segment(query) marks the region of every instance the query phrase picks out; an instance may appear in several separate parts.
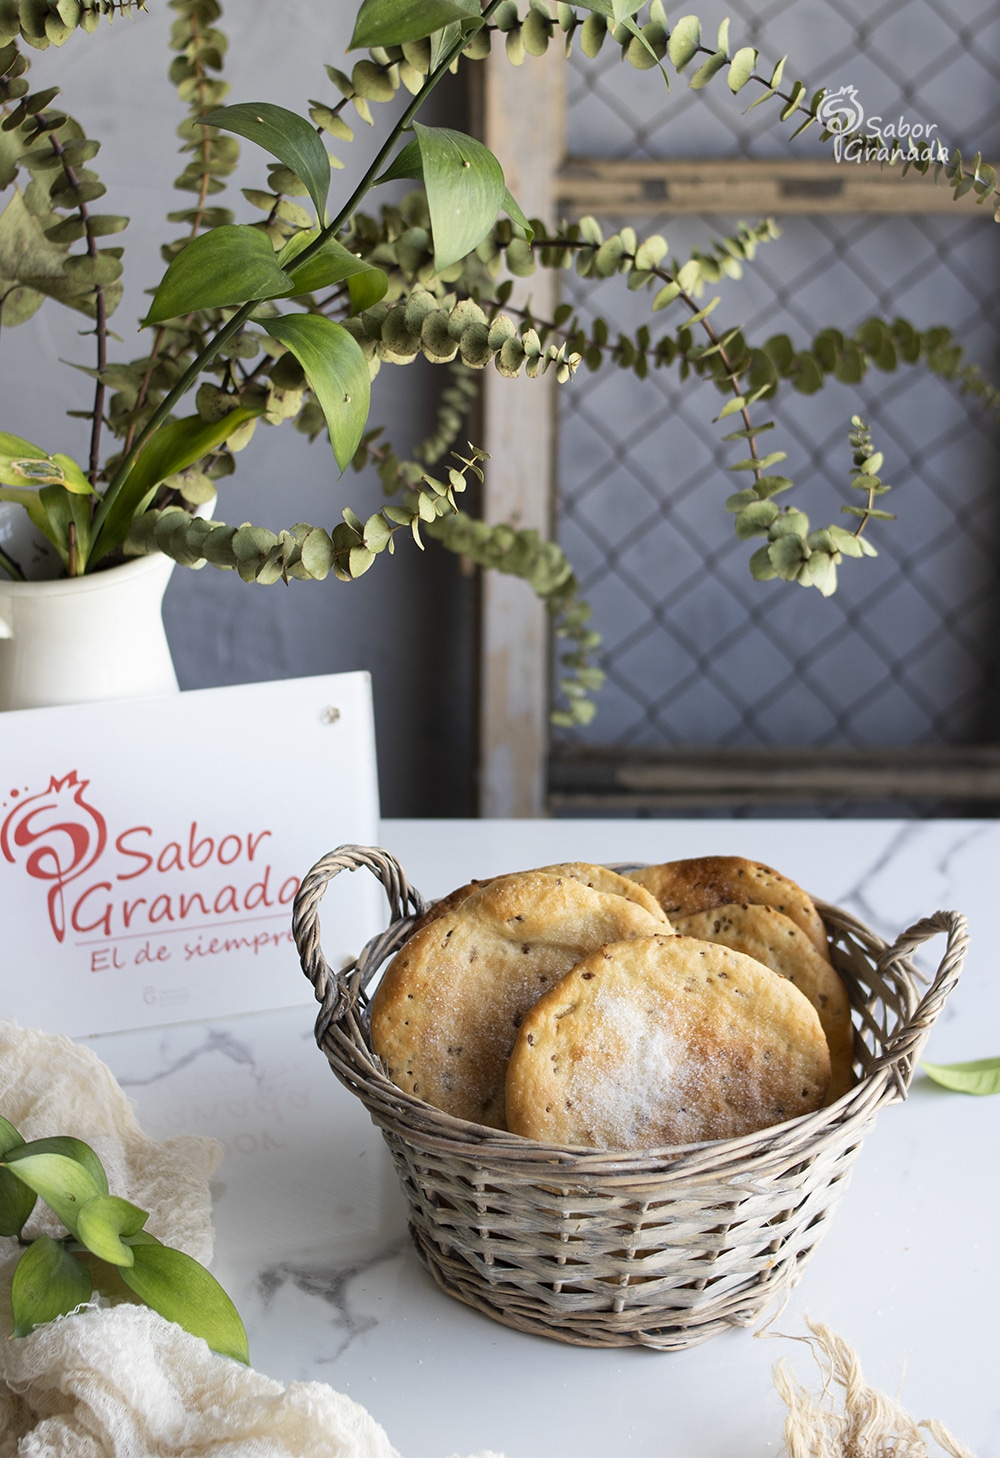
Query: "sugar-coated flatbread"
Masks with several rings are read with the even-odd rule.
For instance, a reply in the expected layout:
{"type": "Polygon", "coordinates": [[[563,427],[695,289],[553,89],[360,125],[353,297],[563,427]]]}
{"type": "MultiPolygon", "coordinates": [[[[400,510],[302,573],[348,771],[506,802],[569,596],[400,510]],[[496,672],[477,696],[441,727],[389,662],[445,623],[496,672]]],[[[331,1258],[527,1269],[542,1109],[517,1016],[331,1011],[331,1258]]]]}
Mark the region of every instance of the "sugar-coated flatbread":
{"type": "Polygon", "coordinates": [[[830,1080],[829,1049],[815,1010],[795,986],[740,952],[689,937],[662,935],[605,946],[585,957],[525,1014],[507,1069],[507,1124],[512,1131],[546,1143],[629,1150],[742,1136],[822,1107],[830,1080]]]}
{"type": "Polygon", "coordinates": [[[804,932],[789,917],[767,905],[737,904],[718,907],[675,919],[674,930],[680,934],[722,944],[750,956],[797,986],[816,1010],[830,1049],[832,1074],[828,1102],[833,1102],[854,1085],[854,1042],[850,1003],[845,985],[829,961],[820,955],[804,932]]]}
{"type": "MultiPolygon", "coordinates": [[[[643,907],[651,914],[666,921],[666,916],[652,892],[631,879],[602,866],[578,862],[569,862],[533,868],[540,872],[569,877],[602,892],[621,895],[643,907]]],[[[415,932],[455,909],[474,892],[500,878],[473,879],[431,905],[414,926],[415,932]]],[[[526,871],[510,874],[528,874],[526,871]]]]}
{"type": "Polygon", "coordinates": [[[670,919],[726,905],[744,903],[770,905],[787,916],[804,931],[818,952],[829,961],[828,943],[823,923],[810,897],[802,888],[769,866],[739,857],[711,856],[675,861],[629,871],[629,878],[651,891],[670,919]]]}
{"type": "Polygon", "coordinates": [[[472,892],[464,901],[411,936],[387,968],[371,1002],[372,1049],[383,1060],[390,1078],[401,1088],[457,1117],[499,1128],[505,1128],[504,1084],[508,1057],[522,1019],[537,997],[588,953],[603,944],[652,935],[669,927],[658,907],[653,912],[618,893],[598,890],[571,876],[536,870],[500,878],[472,892]]]}

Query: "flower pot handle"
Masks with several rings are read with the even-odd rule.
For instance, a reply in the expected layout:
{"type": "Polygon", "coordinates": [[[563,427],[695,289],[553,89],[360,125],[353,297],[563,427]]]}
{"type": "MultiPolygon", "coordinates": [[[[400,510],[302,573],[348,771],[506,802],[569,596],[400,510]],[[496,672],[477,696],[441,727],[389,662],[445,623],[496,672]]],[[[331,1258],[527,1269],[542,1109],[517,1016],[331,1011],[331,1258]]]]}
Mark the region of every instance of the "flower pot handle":
{"type": "Polygon", "coordinates": [[[389,904],[390,927],[365,948],[365,961],[372,975],[381,962],[380,943],[398,942],[402,923],[412,924],[426,909],[424,898],[408,882],[399,862],[383,849],[344,844],[320,859],[305,876],[294,901],[292,928],[303,971],[314,986],[316,998],[321,1007],[317,1020],[317,1034],[342,1014],[346,1005],[356,1002],[365,980],[359,974],[357,960],[336,973],[329,967],[320,944],[319,904],[329,882],[343,870],[367,869],[382,882],[389,904]]]}
{"type": "MultiPolygon", "coordinates": [[[[947,933],[947,943],[939,966],[924,994],[918,998],[912,982],[920,976],[913,969],[902,972],[914,1000],[912,1010],[888,1039],[882,1052],[869,1073],[888,1067],[897,1090],[896,1097],[904,1099],[925,1042],[947,998],[958,982],[969,939],[966,918],[957,911],[938,911],[907,928],[877,959],[876,970],[882,976],[891,975],[895,965],[905,960],[925,941],[940,932],[947,933]]],[[[900,979],[898,971],[893,979],[898,984],[900,979]]]]}

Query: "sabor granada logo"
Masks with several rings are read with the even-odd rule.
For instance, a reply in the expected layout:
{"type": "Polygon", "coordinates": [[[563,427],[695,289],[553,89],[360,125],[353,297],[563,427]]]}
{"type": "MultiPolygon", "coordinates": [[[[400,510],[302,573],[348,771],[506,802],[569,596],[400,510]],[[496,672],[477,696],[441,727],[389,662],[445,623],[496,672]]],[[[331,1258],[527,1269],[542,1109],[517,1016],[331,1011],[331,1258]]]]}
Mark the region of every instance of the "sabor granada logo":
{"type": "MultiPolygon", "coordinates": [[[[269,858],[270,829],[211,831],[192,819],[177,838],[158,837],[150,824],[131,824],[114,835],[101,811],[85,797],[91,783],[74,769],[62,776],[51,775],[47,790],[31,794],[29,788],[9,790],[4,808],[7,812],[0,828],[0,851],[8,863],[21,866],[30,878],[48,885],[46,904],[51,932],[60,944],[69,938],[84,946],[187,931],[195,940],[175,949],[185,960],[248,947],[256,953],[275,939],[275,933],[262,931],[222,942],[206,942],[201,933],[247,921],[286,920],[300,880],[276,872],[269,858]]],[[[98,953],[91,970],[123,965],[114,951],[110,961],[98,953]]],[[[163,960],[170,956],[165,947],[152,959],[163,960]]]]}
{"type": "MultiPolygon", "coordinates": [[[[47,791],[19,801],[6,817],[0,830],[0,848],[9,862],[16,863],[24,852],[24,866],[29,876],[51,884],[47,899],[49,920],[56,939],[62,943],[66,932],[65,888],[91,868],[101,856],[107,843],[106,819],[82,797],[90,781],[80,781],[74,769],[61,780],[52,775],[47,791]]],[[[17,797],[19,792],[12,789],[11,798],[17,797]]]]}

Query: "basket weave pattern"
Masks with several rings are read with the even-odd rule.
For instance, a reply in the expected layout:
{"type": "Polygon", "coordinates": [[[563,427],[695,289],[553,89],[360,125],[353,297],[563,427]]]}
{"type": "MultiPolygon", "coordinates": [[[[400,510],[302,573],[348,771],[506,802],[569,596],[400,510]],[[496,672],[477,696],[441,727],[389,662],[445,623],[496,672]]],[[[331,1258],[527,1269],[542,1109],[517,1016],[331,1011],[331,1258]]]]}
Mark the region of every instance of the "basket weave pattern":
{"type": "Polygon", "coordinates": [[[582,1345],[684,1349],[732,1327],[750,1325],[796,1282],[830,1221],[864,1137],[881,1105],[904,1099],[924,1041],[959,974],[968,938],[963,917],[940,911],[904,931],[891,948],[846,912],[817,901],[831,938],[831,955],[848,988],[855,1020],[856,1085],[831,1107],[737,1139],[635,1152],[592,1151],[542,1144],[455,1118],[396,1088],[369,1047],[367,989],[384,962],[403,944],[426,905],[392,857],[380,850],[346,845],[323,858],[306,876],[296,901],[293,933],[320,1006],[315,1035],[335,1074],[364,1104],[386,1140],[408,1201],[411,1233],[421,1258],[443,1290],[512,1327],[582,1345]],[[389,901],[390,924],[343,973],[333,974],[321,952],[318,907],[326,884],[342,870],[366,867],[382,881],[389,901]],[[942,961],[929,986],[909,959],[918,946],[940,931],[948,936],[942,961]]]}

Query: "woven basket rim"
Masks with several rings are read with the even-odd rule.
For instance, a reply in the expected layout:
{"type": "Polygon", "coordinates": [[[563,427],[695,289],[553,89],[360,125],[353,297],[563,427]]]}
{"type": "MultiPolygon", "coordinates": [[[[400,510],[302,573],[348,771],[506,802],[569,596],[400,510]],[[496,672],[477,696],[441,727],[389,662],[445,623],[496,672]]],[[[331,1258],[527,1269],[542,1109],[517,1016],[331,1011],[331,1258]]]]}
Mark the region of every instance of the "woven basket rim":
{"type": "Polygon", "coordinates": [[[399,1088],[386,1076],[370,1046],[364,1013],[364,990],[406,938],[427,904],[410,885],[392,855],[377,848],[344,846],[320,860],[304,880],[296,901],[293,925],[305,975],[312,981],[320,1007],[315,1038],[337,1076],[366,1106],[376,1124],[397,1128],[417,1148],[492,1166],[503,1165],[503,1175],[535,1182],[544,1172],[614,1179],[689,1177],[734,1178],[761,1155],[792,1160],[844,1125],[868,1122],[882,1104],[904,1098],[913,1068],[909,1048],[921,1043],[958,978],[968,936],[964,918],[958,912],[938,911],[902,933],[892,946],[850,912],[819,898],[813,899],[826,927],[834,932],[833,946],[848,935],[882,968],[904,986],[914,1010],[911,1018],[894,1030],[888,1042],[901,1045],[899,1054],[876,1056],[872,1068],[832,1105],[735,1138],[630,1150],[605,1150],[576,1145],[548,1144],[452,1116],[399,1088]],[[390,926],[367,943],[355,963],[338,974],[331,973],[319,948],[318,903],[325,883],[340,871],[365,865],[384,881],[392,913],[406,913],[390,916],[390,926]],[[934,979],[928,979],[912,963],[909,953],[937,931],[948,934],[948,945],[934,979]]]}

